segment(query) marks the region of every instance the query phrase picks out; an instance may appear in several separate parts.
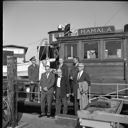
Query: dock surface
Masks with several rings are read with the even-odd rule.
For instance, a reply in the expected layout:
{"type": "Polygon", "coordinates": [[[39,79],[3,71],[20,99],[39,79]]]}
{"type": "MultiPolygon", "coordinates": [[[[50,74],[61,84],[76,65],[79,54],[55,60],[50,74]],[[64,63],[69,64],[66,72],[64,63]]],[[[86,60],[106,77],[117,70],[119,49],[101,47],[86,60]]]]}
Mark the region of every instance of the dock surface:
{"type": "Polygon", "coordinates": [[[39,118],[37,113],[30,114],[28,113],[23,113],[21,120],[19,122],[17,127],[15,128],[43,128],[41,127],[46,128],[75,128],[74,124],[75,125],[74,121],[75,122],[77,121],[74,119],[68,118],[67,120],[69,121],[65,121],[68,123],[64,123],[64,120],[63,119],[59,119],[59,117],[49,117],[51,118],[43,117],[39,118]]]}

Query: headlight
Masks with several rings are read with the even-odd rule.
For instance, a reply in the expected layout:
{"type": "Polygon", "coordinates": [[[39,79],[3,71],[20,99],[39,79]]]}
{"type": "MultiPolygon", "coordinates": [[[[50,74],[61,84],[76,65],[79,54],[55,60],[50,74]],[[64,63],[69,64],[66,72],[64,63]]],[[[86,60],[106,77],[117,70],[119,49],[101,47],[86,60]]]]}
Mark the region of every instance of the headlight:
{"type": "Polygon", "coordinates": [[[30,92],[30,88],[28,86],[26,89],[27,94],[28,93],[30,92]]]}

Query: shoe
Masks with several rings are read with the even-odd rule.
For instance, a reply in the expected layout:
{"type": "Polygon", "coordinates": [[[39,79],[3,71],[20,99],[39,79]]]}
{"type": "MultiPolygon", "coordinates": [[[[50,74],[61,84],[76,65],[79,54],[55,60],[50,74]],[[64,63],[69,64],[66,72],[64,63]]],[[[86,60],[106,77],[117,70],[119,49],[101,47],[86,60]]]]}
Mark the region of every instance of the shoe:
{"type": "Polygon", "coordinates": [[[53,116],[55,117],[53,118],[58,118],[58,114],[53,116]]]}
{"type": "Polygon", "coordinates": [[[40,118],[41,117],[45,116],[44,112],[43,114],[42,112],[38,117],[40,118]]]}
{"type": "Polygon", "coordinates": [[[55,113],[55,117],[56,117],[61,113],[55,113]]]}
{"type": "Polygon", "coordinates": [[[33,100],[31,99],[28,101],[33,102],[33,100]]]}
{"type": "Polygon", "coordinates": [[[35,100],[34,98],[33,102],[37,102],[36,98],[35,100]]]}
{"type": "Polygon", "coordinates": [[[47,118],[50,118],[51,116],[52,115],[48,113],[47,116],[47,118]]]}

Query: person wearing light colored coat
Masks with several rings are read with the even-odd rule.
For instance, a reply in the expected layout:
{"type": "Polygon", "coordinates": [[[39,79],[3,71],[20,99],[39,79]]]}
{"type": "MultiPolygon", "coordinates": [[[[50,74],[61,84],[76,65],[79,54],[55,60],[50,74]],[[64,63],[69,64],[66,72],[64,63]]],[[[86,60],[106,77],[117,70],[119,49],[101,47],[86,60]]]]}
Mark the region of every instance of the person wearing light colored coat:
{"type": "MultiPolygon", "coordinates": [[[[82,99],[77,99],[80,98],[79,96],[79,95],[80,94],[80,96],[84,96],[82,94],[83,89],[85,90],[85,86],[84,88],[83,87],[81,87],[85,81],[86,83],[87,81],[88,87],[89,88],[90,88],[91,82],[89,74],[86,72],[85,68],[83,63],[79,63],[78,68],[79,70],[77,74],[76,73],[74,80],[75,78],[75,83],[74,81],[75,84],[73,86],[74,90],[73,88],[74,92],[74,98],[75,104],[74,105],[75,109],[74,107],[75,111],[75,116],[77,113],[78,108],[79,110],[79,105],[81,104],[79,104],[82,100],[83,97],[82,97],[81,98],[82,99]],[[81,93],[79,93],[79,94],[78,95],[79,90],[81,93]]],[[[89,95],[86,95],[85,99],[87,102],[86,103],[82,102],[83,103],[85,104],[81,106],[82,109],[84,109],[82,108],[88,104],[88,99],[87,100],[88,96],[89,95]]],[[[88,94],[88,90],[90,89],[88,89],[86,94],[88,94]]]]}

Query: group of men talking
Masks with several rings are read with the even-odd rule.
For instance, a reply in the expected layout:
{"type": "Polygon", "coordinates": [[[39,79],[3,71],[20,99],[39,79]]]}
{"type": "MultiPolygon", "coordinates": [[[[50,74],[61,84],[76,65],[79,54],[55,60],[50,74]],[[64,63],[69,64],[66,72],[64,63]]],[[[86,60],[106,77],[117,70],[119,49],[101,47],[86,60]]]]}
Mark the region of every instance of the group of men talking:
{"type": "MultiPolygon", "coordinates": [[[[68,112],[68,100],[71,94],[74,98],[74,109],[75,115],[77,114],[77,110],[82,109],[83,109],[87,106],[89,101],[88,98],[89,89],[91,84],[90,78],[85,68],[84,63],[79,63],[79,59],[78,57],[74,57],[73,60],[73,64],[69,72],[67,65],[64,63],[64,59],[63,58],[59,58],[59,62],[54,70],[50,68],[50,64],[48,64],[46,60],[42,60],[43,67],[41,68],[44,68],[43,71],[39,77],[39,65],[36,64],[36,60],[35,57],[33,57],[29,60],[33,63],[28,67],[28,74],[30,82],[30,91],[33,92],[38,92],[40,86],[41,96],[41,100],[40,98],[41,104],[41,114],[38,116],[40,117],[44,116],[51,117],[51,108],[54,94],[55,96],[55,115],[57,115],[61,113],[61,109],[63,114],[67,114],[68,112]],[[45,109],[46,107],[46,101],[47,103],[47,110],[45,109]],[[62,107],[63,105],[63,109],[62,107]]],[[[33,101],[38,95],[38,93],[30,93],[30,101],[33,101]]]]}

